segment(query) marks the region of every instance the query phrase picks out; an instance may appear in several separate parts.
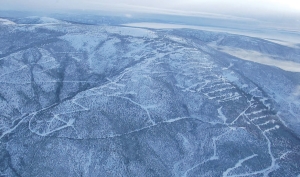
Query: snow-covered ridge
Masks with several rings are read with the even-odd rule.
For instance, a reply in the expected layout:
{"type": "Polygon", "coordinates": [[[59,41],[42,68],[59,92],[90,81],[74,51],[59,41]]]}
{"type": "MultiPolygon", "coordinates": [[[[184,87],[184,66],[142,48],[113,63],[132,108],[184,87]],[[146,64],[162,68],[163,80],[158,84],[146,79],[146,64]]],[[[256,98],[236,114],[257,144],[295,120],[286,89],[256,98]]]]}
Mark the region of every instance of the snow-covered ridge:
{"type": "Polygon", "coordinates": [[[22,24],[66,24],[68,23],[60,20],[54,19],[56,18],[45,17],[29,16],[31,17],[22,18],[17,20],[17,23],[22,24]]]}
{"type": "Polygon", "coordinates": [[[14,25],[17,24],[7,19],[0,18],[0,24],[7,25],[14,25]]]}
{"type": "Polygon", "coordinates": [[[145,29],[129,27],[107,27],[106,30],[109,33],[118,34],[124,36],[140,37],[157,38],[157,36],[153,31],[145,29]]]}

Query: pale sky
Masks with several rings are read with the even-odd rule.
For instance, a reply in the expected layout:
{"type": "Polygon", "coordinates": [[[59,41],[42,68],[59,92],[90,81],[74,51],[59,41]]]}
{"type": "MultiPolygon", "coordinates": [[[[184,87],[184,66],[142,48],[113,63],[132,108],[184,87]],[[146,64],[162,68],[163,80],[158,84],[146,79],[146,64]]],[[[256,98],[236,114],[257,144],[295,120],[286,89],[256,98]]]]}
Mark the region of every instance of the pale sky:
{"type": "Polygon", "coordinates": [[[91,10],[104,10],[124,12],[126,13],[135,12],[165,13],[172,14],[187,14],[208,13],[251,17],[251,16],[274,15],[300,15],[300,0],[146,0],[75,0],[0,0],[0,9],[23,10],[57,10],[68,9],[91,10]]]}

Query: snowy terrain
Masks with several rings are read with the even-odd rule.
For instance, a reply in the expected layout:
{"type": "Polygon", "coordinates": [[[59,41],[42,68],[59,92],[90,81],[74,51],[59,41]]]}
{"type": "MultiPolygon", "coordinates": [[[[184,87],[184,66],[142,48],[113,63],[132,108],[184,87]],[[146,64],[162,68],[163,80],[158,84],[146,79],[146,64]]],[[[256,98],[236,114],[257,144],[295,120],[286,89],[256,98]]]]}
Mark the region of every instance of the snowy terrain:
{"type": "Polygon", "coordinates": [[[271,176],[280,177],[285,176],[298,177],[300,173],[300,74],[296,67],[300,65],[300,49],[296,47],[286,46],[263,39],[214,31],[175,28],[157,29],[117,26],[76,24],[45,17],[29,17],[13,21],[1,18],[0,25],[0,176],[123,176],[175,176],[186,177],[191,176],[256,177],[271,176]],[[282,63],[292,63],[292,69],[282,68],[282,63]],[[258,62],[264,57],[268,57],[268,62],[258,62]],[[250,59],[256,56],[261,59],[250,59]]]}

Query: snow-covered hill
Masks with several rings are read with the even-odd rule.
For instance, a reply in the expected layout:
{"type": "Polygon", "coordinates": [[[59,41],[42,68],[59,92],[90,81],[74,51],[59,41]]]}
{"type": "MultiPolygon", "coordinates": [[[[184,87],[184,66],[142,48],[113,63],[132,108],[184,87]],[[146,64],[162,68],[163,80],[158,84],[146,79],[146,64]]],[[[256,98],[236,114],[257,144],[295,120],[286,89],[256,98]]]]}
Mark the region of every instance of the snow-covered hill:
{"type": "Polygon", "coordinates": [[[63,21],[48,17],[31,16],[29,17],[21,18],[14,20],[17,22],[15,23],[22,24],[59,24],[57,23],[62,24],[67,22],[63,22],[63,21]]]}
{"type": "Polygon", "coordinates": [[[0,163],[0,176],[225,176],[296,176],[300,174],[300,99],[299,95],[300,73],[287,70],[257,62],[247,61],[225,50],[226,46],[233,49],[259,52],[276,60],[299,63],[299,49],[277,44],[260,39],[224,33],[182,29],[151,29],[116,26],[103,26],[66,23],[46,18],[34,18],[43,21],[44,25],[39,25],[36,21],[29,25],[20,24],[10,25],[0,24],[0,163]]]}
{"type": "Polygon", "coordinates": [[[3,25],[14,25],[15,23],[7,19],[0,18],[0,24],[3,25]]]}

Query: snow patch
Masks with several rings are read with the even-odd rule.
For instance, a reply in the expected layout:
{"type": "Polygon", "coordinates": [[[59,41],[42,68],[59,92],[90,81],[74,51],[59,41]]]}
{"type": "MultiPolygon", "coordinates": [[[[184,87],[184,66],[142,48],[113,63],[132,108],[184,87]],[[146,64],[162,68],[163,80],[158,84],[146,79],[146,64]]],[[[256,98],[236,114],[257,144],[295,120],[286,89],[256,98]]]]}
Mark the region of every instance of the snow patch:
{"type": "Polygon", "coordinates": [[[234,72],[228,72],[230,73],[226,73],[224,76],[225,78],[231,82],[237,81],[238,79],[234,74],[234,72]]]}
{"type": "Polygon", "coordinates": [[[226,117],[223,113],[221,109],[223,108],[221,107],[217,110],[219,115],[218,117],[222,119],[225,124],[227,119],[226,117]]]}
{"type": "Polygon", "coordinates": [[[296,97],[300,96],[300,85],[296,86],[296,88],[294,90],[293,95],[296,97]]]}

